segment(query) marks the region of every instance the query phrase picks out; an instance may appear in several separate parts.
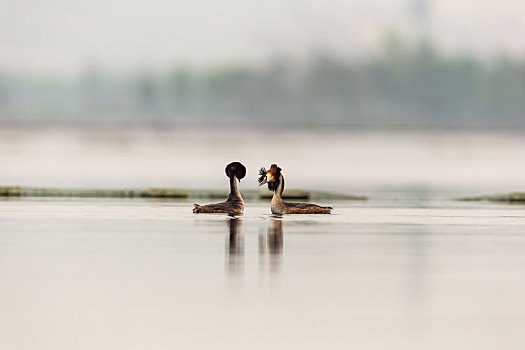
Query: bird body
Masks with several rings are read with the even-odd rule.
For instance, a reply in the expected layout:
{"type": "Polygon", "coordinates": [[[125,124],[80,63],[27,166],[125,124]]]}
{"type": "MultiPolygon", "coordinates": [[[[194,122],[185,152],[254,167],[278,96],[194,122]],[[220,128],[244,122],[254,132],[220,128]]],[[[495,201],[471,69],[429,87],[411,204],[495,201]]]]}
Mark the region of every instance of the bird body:
{"type": "Polygon", "coordinates": [[[232,162],[225,167],[226,174],[229,178],[230,182],[230,192],[226,201],[218,203],[205,205],[194,204],[193,213],[224,213],[232,215],[242,215],[244,208],[244,202],[237,185],[237,180],[240,181],[246,175],[246,168],[240,162],[232,162]]]}
{"type": "Polygon", "coordinates": [[[271,203],[271,210],[273,214],[331,214],[332,207],[325,207],[309,203],[294,203],[284,202],[282,198],[282,194],[284,190],[284,177],[281,172],[281,168],[274,163],[267,172],[265,168],[261,168],[259,181],[261,186],[267,183],[269,189],[274,191],[271,203]]]}

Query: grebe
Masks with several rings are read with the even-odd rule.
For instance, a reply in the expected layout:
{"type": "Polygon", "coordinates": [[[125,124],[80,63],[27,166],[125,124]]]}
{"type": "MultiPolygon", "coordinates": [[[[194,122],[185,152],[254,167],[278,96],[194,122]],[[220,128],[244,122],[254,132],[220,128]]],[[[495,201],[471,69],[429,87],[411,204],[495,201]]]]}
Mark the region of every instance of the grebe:
{"type": "Polygon", "coordinates": [[[268,189],[274,191],[274,194],[271,201],[271,210],[273,214],[331,214],[332,207],[323,207],[315,204],[305,203],[288,203],[283,201],[282,196],[284,188],[284,178],[281,172],[281,168],[274,164],[273,163],[268,171],[263,167],[259,170],[259,187],[267,183],[268,185],[268,189]]]}
{"type": "Polygon", "coordinates": [[[238,189],[237,184],[237,178],[239,181],[245,176],[246,172],[245,166],[238,162],[232,162],[226,166],[225,171],[230,180],[230,192],[226,201],[224,202],[214,204],[202,205],[194,204],[193,213],[226,213],[232,215],[242,215],[244,207],[244,202],[238,189]]]}

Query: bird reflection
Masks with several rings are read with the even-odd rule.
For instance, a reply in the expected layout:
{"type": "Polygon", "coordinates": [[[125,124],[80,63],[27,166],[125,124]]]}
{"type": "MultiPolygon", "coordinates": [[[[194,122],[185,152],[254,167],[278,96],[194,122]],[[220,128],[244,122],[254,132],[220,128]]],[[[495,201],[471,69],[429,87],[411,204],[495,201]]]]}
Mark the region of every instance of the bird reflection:
{"type": "Polygon", "coordinates": [[[270,227],[267,228],[267,234],[259,234],[259,254],[261,258],[260,261],[260,268],[264,270],[268,269],[270,273],[278,272],[280,270],[283,250],[283,239],[282,222],[280,218],[275,217],[275,218],[270,219],[270,227]]]}
{"type": "Polygon", "coordinates": [[[240,275],[244,270],[244,240],[240,229],[242,225],[242,220],[233,217],[228,220],[229,232],[226,248],[227,252],[226,256],[227,258],[227,269],[229,274],[234,275],[240,275]]]}

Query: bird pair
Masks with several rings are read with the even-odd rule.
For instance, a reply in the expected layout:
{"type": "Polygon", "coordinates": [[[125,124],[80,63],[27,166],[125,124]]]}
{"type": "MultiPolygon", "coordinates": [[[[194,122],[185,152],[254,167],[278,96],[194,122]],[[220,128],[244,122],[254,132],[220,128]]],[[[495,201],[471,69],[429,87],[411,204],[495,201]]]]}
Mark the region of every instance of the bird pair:
{"type": "MultiPolygon", "coordinates": [[[[268,171],[262,167],[259,172],[259,187],[267,183],[268,189],[274,192],[271,202],[271,210],[273,214],[331,214],[332,207],[323,207],[315,204],[305,203],[293,203],[283,202],[282,195],[284,188],[284,178],[280,167],[273,163],[268,171]]],[[[193,213],[226,213],[232,215],[239,215],[243,213],[244,207],[244,202],[237,186],[237,180],[241,180],[245,176],[246,172],[245,166],[238,162],[232,162],[226,166],[225,170],[226,174],[230,180],[230,192],[226,201],[214,204],[202,205],[194,204],[193,213]]]]}

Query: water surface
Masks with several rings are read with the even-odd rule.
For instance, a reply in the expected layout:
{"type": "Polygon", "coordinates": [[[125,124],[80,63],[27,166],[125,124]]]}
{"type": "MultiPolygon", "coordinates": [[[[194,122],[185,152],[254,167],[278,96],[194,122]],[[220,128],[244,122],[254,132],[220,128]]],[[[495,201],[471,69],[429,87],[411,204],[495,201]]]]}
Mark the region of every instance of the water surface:
{"type": "Polygon", "coordinates": [[[258,168],[276,163],[282,167],[288,189],[332,191],[377,197],[430,198],[446,198],[523,190],[525,186],[525,132],[519,131],[419,130],[374,130],[330,129],[323,130],[267,127],[269,128],[214,127],[120,128],[108,125],[82,128],[0,128],[0,161],[7,166],[0,167],[0,185],[17,185],[51,187],[134,187],[227,188],[228,181],[224,174],[224,166],[235,159],[247,166],[247,175],[241,184],[241,189],[257,189],[258,168]]]}
{"type": "Polygon", "coordinates": [[[135,200],[60,200],[28,199],[0,202],[0,347],[4,349],[278,349],[522,349],[525,345],[525,302],[525,207],[478,203],[461,203],[438,200],[375,200],[364,202],[334,202],[335,215],[271,216],[268,202],[247,203],[245,215],[237,218],[220,215],[193,215],[191,203],[135,200]]]}

